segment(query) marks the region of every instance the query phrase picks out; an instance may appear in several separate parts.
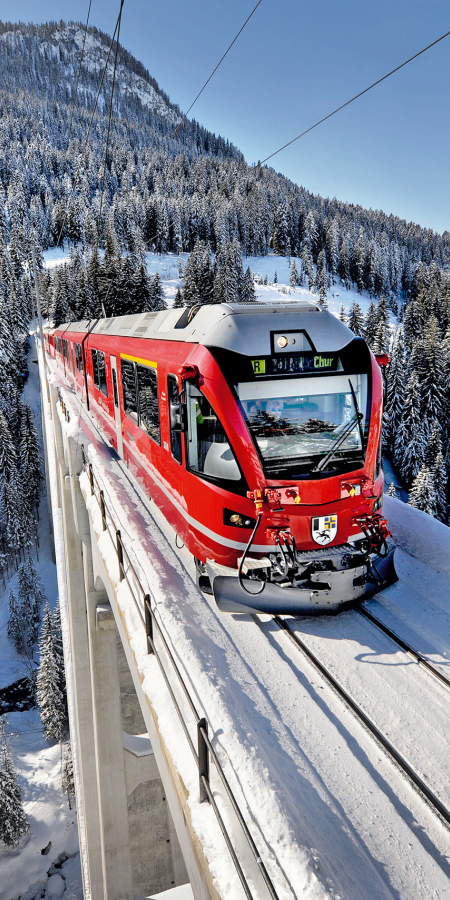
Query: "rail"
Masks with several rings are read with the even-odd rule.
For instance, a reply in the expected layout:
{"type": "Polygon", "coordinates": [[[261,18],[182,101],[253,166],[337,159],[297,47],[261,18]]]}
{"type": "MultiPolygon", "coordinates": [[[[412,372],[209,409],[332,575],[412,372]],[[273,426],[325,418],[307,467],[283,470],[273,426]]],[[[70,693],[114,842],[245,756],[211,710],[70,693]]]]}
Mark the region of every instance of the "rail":
{"type": "Polygon", "coordinates": [[[176,711],[199,772],[199,802],[209,802],[214,810],[218,823],[242,886],[247,900],[253,900],[253,896],[217,805],[210,784],[210,761],[212,760],[234,812],[272,900],[280,900],[246,823],[209,737],[207,719],[200,716],[154,612],[151,593],[146,591],[124,545],[120,531],[105,500],[104,493],[94,473],[92,464],[87,459],[83,444],[82,447],[83,467],[89,478],[91,495],[96,497],[100,509],[103,531],[107,531],[111,538],[118,562],[120,581],[126,580],[135,605],[146,632],[148,653],[155,656],[176,711]],[[195,720],[197,731],[197,748],[191,737],[188,726],[176,696],[154,639],[155,628],[195,720]],[[143,613],[136,594],[140,595],[143,602],[143,613]],[[109,518],[112,533],[108,523],[109,518]]]}

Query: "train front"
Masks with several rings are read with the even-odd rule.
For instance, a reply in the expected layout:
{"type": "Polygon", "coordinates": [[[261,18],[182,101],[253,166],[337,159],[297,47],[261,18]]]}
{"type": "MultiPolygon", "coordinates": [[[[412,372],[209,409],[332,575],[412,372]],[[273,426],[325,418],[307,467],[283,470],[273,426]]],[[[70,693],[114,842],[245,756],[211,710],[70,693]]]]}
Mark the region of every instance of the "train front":
{"type": "Polygon", "coordinates": [[[368,596],[396,579],[386,520],[382,517],[383,477],[380,452],[383,384],[379,364],[363,340],[353,335],[336,317],[311,303],[261,309],[236,307],[204,341],[235,399],[235,452],[247,474],[246,515],[235,514],[235,525],[251,523],[252,530],[245,551],[238,556],[235,571],[208,561],[208,572],[216,601],[223,611],[257,611],[275,613],[331,612],[368,596]],[[250,437],[244,459],[241,422],[250,437]]]}

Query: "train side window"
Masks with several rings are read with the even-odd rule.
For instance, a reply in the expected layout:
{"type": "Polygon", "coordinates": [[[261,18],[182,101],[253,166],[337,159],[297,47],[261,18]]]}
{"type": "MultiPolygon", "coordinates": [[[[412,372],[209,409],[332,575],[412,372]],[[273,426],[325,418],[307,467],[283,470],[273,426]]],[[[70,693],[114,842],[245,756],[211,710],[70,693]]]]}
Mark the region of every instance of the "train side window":
{"type": "Polygon", "coordinates": [[[107,397],[108,395],[106,373],[105,353],[101,351],[98,351],[98,360],[99,382],[99,390],[107,397]]]}
{"type": "Polygon", "coordinates": [[[78,370],[78,371],[83,372],[82,353],[81,346],[79,343],[75,343],[75,350],[76,366],[78,370]]]}
{"type": "Polygon", "coordinates": [[[135,367],[134,363],[127,360],[121,359],[121,366],[123,393],[124,408],[127,415],[137,421],[137,398],[135,372],[135,367]]]}
{"type": "Polygon", "coordinates": [[[235,481],[241,481],[241,474],[223,426],[210,404],[197,388],[188,384],[188,455],[189,467],[194,471],[218,480],[235,481]]]}
{"type": "Polygon", "coordinates": [[[95,387],[98,389],[99,384],[98,363],[98,354],[96,349],[92,349],[91,351],[93,371],[93,378],[95,387]]]}
{"type": "Polygon", "coordinates": [[[63,341],[63,354],[65,359],[69,364],[69,355],[68,342],[65,338],[63,341]]]}
{"type": "Polygon", "coordinates": [[[116,371],[113,367],[112,369],[112,378],[113,386],[114,404],[116,408],[119,408],[119,404],[118,389],[116,371]]]}
{"type": "Polygon", "coordinates": [[[160,422],[158,398],[157,377],[157,373],[155,369],[146,366],[136,365],[138,393],[139,415],[139,425],[144,430],[158,443],[160,443],[160,422]]]}
{"type": "Polygon", "coordinates": [[[92,357],[94,380],[95,387],[107,397],[108,396],[107,389],[106,374],[105,355],[103,351],[91,349],[92,357]]]}
{"type": "MultiPolygon", "coordinates": [[[[172,406],[181,408],[180,405],[179,391],[177,378],[172,375],[168,375],[168,393],[169,415],[172,406]]],[[[175,430],[171,427],[170,431],[171,445],[171,452],[176,461],[181,464],[182,460],[182,453],[181,432],[175,430]]]]}

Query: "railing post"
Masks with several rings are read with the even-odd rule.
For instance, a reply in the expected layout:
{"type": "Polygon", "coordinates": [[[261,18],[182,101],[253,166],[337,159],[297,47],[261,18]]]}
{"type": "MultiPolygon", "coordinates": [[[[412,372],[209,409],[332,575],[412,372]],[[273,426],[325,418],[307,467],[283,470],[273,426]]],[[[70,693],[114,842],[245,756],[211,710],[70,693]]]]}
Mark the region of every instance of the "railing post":
{"type": "Polygon", "coordinates": [[[204,717],[197,722],[198,746],[199,783],[200,795],[200,803],[207,801],[209,803],[209,799],[203,780],[203,776],[209,784],[209,757],[208,748],[202,732],[203,730],[207,735],[208,727],[207,722],[204,717]]]}
{"type": "Polygon", "coordinates": [[[81,444],[81,452],[82,456],[83,468],[85,468],[86,464],[86,457],[84,444],[81,444]]]}
{"type": "Polygon", "coordinates": [[[147,639],[147,650],[148,654],[153,654],[153,648],[152,644],[153,640],[153,622],[151,608],[151,604],[150,595],[146,594],[144,597],[145,623],[147,639]]]}
{"type": "Polygon", "coordinates": [[[94,479],[93,468],[91,463],[89,463],[89,478],[91,490],[91,496],[94,496],[94,479]]]}
{"type": "Polygon", "coordinates": [[[100,492],[100,508],[101,512],[102,522],[103,531],[106,531],[107,527],[106,516],[106,511],[104,499],[104,494],[102,490],[100,492]]]}
{"type": "Polygon", "coordinates": [[[120,581],[122,581],[124,577],[123,566],[123,550],[121,538],[121,534],[120,530],[116,530],[117,552],[119,567],[119,571],[120,581]]]}

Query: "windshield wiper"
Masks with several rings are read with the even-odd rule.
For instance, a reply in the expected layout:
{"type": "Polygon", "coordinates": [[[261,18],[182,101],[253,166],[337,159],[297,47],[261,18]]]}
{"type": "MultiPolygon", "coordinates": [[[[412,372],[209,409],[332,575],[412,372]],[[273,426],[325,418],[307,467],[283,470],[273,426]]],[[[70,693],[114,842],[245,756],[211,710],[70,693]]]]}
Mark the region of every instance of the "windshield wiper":
{"type": "Polygon", "coordinates": [[[361,450],[363,447],[363,435],[361,425],[361,423],[363,416],[359,409],[354,389],[350,379],[348,379],[355,408],[355,414],[345,427],[333,445],[319,462],[315,468],[310,471],[315,472],[321,472],[325,467],[333,458],[344,442],[346,438],[351,432],[355,424],[357,424],[359,430],[361,442],[361,450]]]}

